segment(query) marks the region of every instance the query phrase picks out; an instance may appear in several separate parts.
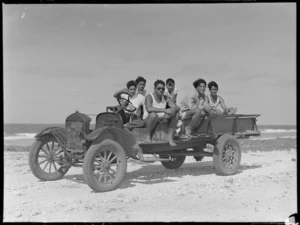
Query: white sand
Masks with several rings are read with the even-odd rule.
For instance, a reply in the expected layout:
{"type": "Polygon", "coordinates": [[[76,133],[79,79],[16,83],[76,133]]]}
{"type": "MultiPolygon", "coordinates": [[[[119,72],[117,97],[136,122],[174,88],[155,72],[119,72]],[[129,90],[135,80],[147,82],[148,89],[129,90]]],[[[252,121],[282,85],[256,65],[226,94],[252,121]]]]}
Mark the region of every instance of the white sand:
{"type": "Polygon", "coordinates": [[[195,221],[206,222],[219,221],[270,222],[274,221],[283,222],[293,213],[297,212],[296,197],[296,149],[282,151],[260,152],[243,153],[241,166],[239,172],[232,176],[216,176],[211,158],[206,158],[201,162],[197,162],[191,157],[187,157],[186,161],[182,167],[176,170],[167,170],[159,162],[151,163],[143,163],[129,159],[126,178],[120,187],[114,191],[103,193],[94,193],[85,182],[82,173],[82,168],[71,168],[64,178],[58,181],[44,182],[39,181],[30,171],[28,163],[28,152],[4,152],[4,222],[99,222],[122,221],[195,221]]]}

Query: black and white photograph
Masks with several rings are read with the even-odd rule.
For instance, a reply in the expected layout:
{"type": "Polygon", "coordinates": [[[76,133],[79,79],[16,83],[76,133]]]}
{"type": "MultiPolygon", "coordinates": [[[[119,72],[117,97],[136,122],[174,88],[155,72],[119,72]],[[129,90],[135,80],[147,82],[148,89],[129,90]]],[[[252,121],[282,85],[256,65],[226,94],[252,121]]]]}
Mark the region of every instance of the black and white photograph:
{"type": "Polygon", "coordinates": [[[296,3],[290,2],[264,3],[260,2],[152,3],[117,4],[109,3],[80,3],[63,4],[53,3],[20,4],[2,3],[3,23],[3,104],[4,111],[3,192],[3,222],[91,222],[261,222],[295,224],[298,217],[297,198],[296,43],[296,3]]]}

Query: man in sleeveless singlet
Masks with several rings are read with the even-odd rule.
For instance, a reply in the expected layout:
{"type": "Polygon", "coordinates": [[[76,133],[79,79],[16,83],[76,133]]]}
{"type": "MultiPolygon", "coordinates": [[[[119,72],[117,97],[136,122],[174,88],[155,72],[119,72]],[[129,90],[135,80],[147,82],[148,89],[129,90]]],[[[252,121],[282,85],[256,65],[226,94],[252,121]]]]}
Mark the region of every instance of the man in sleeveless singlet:
{"type": "Polygon", "coordinates": [[[169,124],[168,135],[168,141],[171,146],[177,146],[173,139],[173,134],[177,125],[179,117],[179,113],[178,113],[180,109],[171,99],[164,96],[165,86],[165,82],[161,80],[157,80],[154,84],[154,92],[147,95],[145,101],[145,109],[143,118],[145,120],[147,127],[147,137],[146,142],[151,142],[151,134],[157,123],[161,119],[167,119],[169,124]],[[167,104],[171,108],[166,108],[167,104]]]}
{"type": "Polygon", "coordinates": [[[171,98],[171,99],[175,104],[176,102],[176,98],[177,100],[178,91],[176,87],[175,89],[175,81],[171,78],[170,78],[166,80],[166,86],[167,88],[164,95],[170,98],[171,98]]]}
{"type": "Polygon", "coordinates": [[[231,115],[237,112],[237,108],[233,107],[227,107],[225,104],[224,100],[221,96],[217,95],[218,89],[218,85],[216,82],[212,81],[208,84],[209,91],[210,89],[210,94],[208,95],[209,103],[211,107],[211,111],[212,115],[231,115]]]}

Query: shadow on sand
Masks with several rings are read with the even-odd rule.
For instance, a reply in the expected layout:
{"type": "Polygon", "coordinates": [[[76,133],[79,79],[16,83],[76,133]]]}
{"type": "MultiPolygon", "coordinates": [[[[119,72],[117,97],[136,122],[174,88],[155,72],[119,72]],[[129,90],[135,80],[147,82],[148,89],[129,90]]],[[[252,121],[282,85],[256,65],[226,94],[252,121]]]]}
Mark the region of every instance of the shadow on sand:
{"type": "MultiPolygon", "coordinates": [[[[215,174],[215,170],[212,161],[205,161],[203,162],[195,162],[183,164],[180,168],[172,170],[164,168],[162,165],[153,165],[145,163],[141,164],[141,168],[138,169],[131,172],[127,172],[124,180],[118,189],[124,189],[136,186],[135,184],[140,183],[140,184],[149,185],[160,183],[172,182],[176,182],[176,179],[186,176],[203,176],[213,174],[215,174]]],[[[63,178],[77,183],[86,183],[84,179],[83,174],[76,174],[72,175],[67,175],[63,178]]],[[[262,166],[258,164],[248,165],[244,164],[239,166],[240,167],[236,174],[240,174],[245,170],[261,168],[262,166]]]]}

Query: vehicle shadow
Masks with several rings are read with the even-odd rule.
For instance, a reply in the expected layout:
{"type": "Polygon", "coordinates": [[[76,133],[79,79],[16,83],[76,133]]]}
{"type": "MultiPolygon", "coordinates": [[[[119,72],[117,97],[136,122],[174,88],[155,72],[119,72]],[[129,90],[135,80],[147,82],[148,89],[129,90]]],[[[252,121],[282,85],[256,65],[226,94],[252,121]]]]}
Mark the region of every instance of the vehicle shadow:
{"type": "MultiPolygon", "coordinates": [[[[141,164],[141,168],[130,172],[126,172],[126,176],[119,189],[124,189],[136,186],[136,184],[140,184],[149,185],[161,183],[172,182],[176,182],[176,179],[181,178],[185,176],[203,176],[213,174],[215,174],[215,169],[212,161],[206,161],[202,162],[197,162],[187,163],[183,164],[180,168],[172,170],[164,168],[162,165],[145,164],[137,163],[141,164]]],[[[64,179],[72,181],[78,183],[82,184],[86,184],[83,174],[74,174],[70,175],[65,175],[64,179]]],[[[256,164],[251,165],[241,164],[239,169],[235,175],[241,173],[245,170],[262,168],[262,165],[256,164]]]]}
{"type": "Polygon", "coordinates": [[[74,174],[72,175],[66,175],[65,174],[64,179],[72,181],[78,183],[82,184],[86,184],[85,180],[83,176],[83,174],[74,174]]]}
{"type": "Polygon", "coordinates": [[[119,188],[121,189],[125,189],[130,187],[134,187],[137,183],[148,185],[157,184],[157,183],[176,182],[175,178],[180,178],[186,176],[196,176],[214,174],[214,168],[212,162],[194,162],[192,163],[187,163],[183,164],[180,168],[176,169],[168,169],[160,165],[155,165],[147,164],[141,165],[142,167],[138,169],[131,172],[126,172],[126,178],[122,184],[119,188]]]}
{"type": "MultiPolygon", "coordinates": [[[[176,178],[180,178],[186,176],[203,176],[213,174],[216,172],[212,161],[205,161],[203,162],[197,162],[187,163],[183,164],[180,168],[172,170],[164,168],[162,165],[153,165],[145,164],[139,169],[131,172],[127,172],[126,178],[119,189],[125,189],[130,187],[134,187],[138,183],[148,185],[160,183],[171,182],[176,182],[176,178]]],[[[254,164],[255,165],[250,165],[242,164],[239,169],[235,175],[242,173],[245,170],[261,168],[263,166],[254,164]]]]}
{"type": "Polygon", "coordinates": [[[244,170],[253,169],[262,168],[262,165],[260,164],[256,164],[250,165],[242,164],[244,165],[240,165],[239,170],[244,170]]]}

